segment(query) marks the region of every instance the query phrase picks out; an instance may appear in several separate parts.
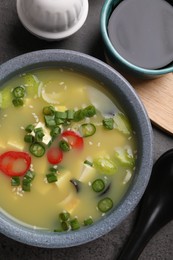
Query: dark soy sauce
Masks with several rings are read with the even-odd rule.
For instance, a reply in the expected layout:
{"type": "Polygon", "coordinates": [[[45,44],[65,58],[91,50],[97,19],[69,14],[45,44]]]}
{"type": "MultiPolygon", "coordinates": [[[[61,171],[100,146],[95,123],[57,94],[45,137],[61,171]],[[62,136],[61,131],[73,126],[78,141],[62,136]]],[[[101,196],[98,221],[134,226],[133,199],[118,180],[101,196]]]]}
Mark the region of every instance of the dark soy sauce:
{"type": "Polygon", "coordinates": [[[110,17],[108,24],[108,31],[109,37],[114,47],[121,56],[133,64],[144,68],[151,69],[156,69],[161,68],[167,65],[173,61],[173,1],[159,0],[124,0],[115,8],[110,17]]]}

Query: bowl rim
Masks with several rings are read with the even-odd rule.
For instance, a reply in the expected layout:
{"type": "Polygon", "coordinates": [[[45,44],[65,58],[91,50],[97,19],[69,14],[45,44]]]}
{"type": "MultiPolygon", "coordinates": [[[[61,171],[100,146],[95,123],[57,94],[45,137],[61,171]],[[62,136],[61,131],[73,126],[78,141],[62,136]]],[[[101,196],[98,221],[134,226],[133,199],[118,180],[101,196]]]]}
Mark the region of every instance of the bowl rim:
{"type": "Polygon", "coordinates": [[[90,242],[109,232],[118,225],[131,213],[138,203],[144,192],[149,180],[153,163],[153,134],[151,124],[146,111],[141,101],[132,87],[118,72],[104,62],[86,54],[74,51],[66,50],[44,50],[36,51],[20,55],[4,63],[0,67],[0,83],[5,82],[8,78],[13,76],[20,72],[41,67],[41,65],[56,65],[62,62],[64,64],[77,65],[80,69],[81,73],[88,69],[94,75],[107,78],[105,80],[112,84],[115,89],[122,95],[129,99],[129,106],[131,106],[133,110],[139,112],[134,112],[134,116],[138,122],[140,137],[139,143],[141,147],[139,168],[140,174],[135,176],[132,186],[125,199],[122,200],[116,208],[116,210],[114,210],[104,218],[89,227],[76,231],[58,234],[58,233],[41,230],[35,230],[22,225],[9,218],[0,211],[0,232],[5,235],[15,240],[29,245],[46,248],[63,248],[75,246],[90,242]]]}
{"type": "Polygon", "coordinates": [[[124,0],[106,0],[102,8],[100,18],[100,26],[102,38],[106,47],[110,52],[113,58],[114,57],[115,58],[126,67],[131,70],[137,73],[145,75],[145,74],[151,76],[158,76],[163,74],[163,75],[168,73],[173,72],[173,64],[171,65],[170,63],[169,67],[167,67],[159,69],[146,69],[135,65],[131,63],[125,59],[117,52],[115,48],[112,44],[109,38],[107,28],[108,20],[110,16],[111,13],[116,5],[123,1],[124,0]]]}

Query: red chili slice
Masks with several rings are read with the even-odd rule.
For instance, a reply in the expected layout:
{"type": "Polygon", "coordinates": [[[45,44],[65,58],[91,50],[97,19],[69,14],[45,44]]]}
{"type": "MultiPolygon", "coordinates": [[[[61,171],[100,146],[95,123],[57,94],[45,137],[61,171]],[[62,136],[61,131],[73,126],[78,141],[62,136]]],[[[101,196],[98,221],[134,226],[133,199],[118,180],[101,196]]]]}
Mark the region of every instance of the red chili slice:
{"type": "Polygon", "coordinates": [[[83,138],[75,132],[71,130],[67,130],[62,133],[62,137],[63,137],[67,139],[69,143],[72,148],[79,148],[77,149],[83,148],[83,138]]]}
{"type": "Polygon", "coordinates": [[[50,164],[54,164],[54,165],[59,163],[61,162],[63,158],[63,154],[61,150],[59,148],[55,147],[51,147],[47,152],[47,157],[48,161],[50,164]]]}
{"type": "Polygon", "coordinates": [[[16,176],[22,176],[29,170],[31,163],[31,158],[29,154],[25,152],[12,151],[8,151],[0,155],[0,171],[1,171],[5,174],[11,177],[16,176]],[[24,164],[24,168],[22,164],[22,170],[15,169],[15,163],[19,160],[23,160],[24,164]]]}

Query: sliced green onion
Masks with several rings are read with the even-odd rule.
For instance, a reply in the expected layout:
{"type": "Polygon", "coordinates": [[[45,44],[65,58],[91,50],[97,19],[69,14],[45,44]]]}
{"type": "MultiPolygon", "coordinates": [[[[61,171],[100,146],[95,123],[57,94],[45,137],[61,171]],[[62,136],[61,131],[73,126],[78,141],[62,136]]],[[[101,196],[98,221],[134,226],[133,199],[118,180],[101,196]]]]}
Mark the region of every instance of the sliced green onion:
{"type": "Polygon", "coordinates": [[[25,95],[25,88],[22,86],[18,86],[14,88],[12,92],[13,96],[16,98],[23,98],[25,95]]]}
{"type": "Polygon", "coordinates": [[[67,212],[61,212],[59,215],[60,220],[65,221],[69,220],[70,218],[70,213],[66,211],[67,212]]]}
{"type": "Polygon", "coordinates": [[[34,125],[30,124],[25,128],[25,130],[26,132],[31,133],[34,129],[34,125]]]}
{"type": "Polygon", "coordinates": [[[24,177],[26,179],[29,181],[33,181],[33,180],[35,177],[35,173],[33,171],[29,170],[28,170],[24,177]]]}
{"type": "Polygon", "coordinates": [[[24,106],[23,105],[24,103],[22,98],[14,98],[12,101],[13,105],[16,107],[24,106]]]}
{"type": "Polygon", "coordinates": [[[85,107],[83,111],[84,111],[85,118],[86,117],[93,117],[96,113],[96,108],[92,105],[87,106],[86,109],[85,107]]]}
{"type": "Polygon", "coordinates": [[[45,122],[47,127],[52,127],[56,126],[55,117],[54,115],[45,115],[44,118],[45,122]]]}
{"type": "Polygon", "coordinates": [[[74,112],[74,119],[73,117],[74,121],[76,121],[77,122],[84,119],[85,117],[85,115],[83,109],[81,109],[74,112]]]}
{"type": "Polygon", "coordinates": [[[65,120],[64,119],[56,118],[55,119],[56,125],[60,125],[64,124],[65,120]]]}
{"type": "Polygon", "coordinates": [[[47,174],[46,176],[48,183],[52,183],[57,181],[57,174],[51,173],[47,174]]]}
{"type": "Polygon", "coordinates": [[[88,217],[90,218],[84,220],[84,226],[87,226],[93,224],[93,220],[92,217],[88,217]]]}
{"type": "Polygon", "coordinates": [[[70,223],[66,221],[62,221],[61,224],[61,228],[62,226],[63,231],[68,231],[70,228],[70,223]]]}
{"type": "Polygon", "coordinates": [[[79,129],[79,131],[83,137],[88,137],[94,135],[95,131],[96,133],[96,128],[94,124],[90,123],[84,123],[86,124],[82,124],[79,129]]]}
{"type": "Polygon", "coordinates": [[[62,151],[66,152],[70,150],[70,146],[68,142],[64,140],[61,140],[59,143],[59,147],[62,151]]]}
{"type": "Polygon", "coordinates": [[[112,199],[111,199],[108,197],[104,198],[103,199],[99,201],[98,205],[98,209],[102,212],[105,213],[110,210],[113,206],[113,202],[112,199]]]}
{"type": "Polygon", "coordinates": [[[58,136],[61,132],[61,128],[58,126],[54,127],[53,127],[50,132],[51,137],[54,138],[58,136]]]}
{"type": "Polygon", "coordinates": [[[53,167],[49,168],[50,173],[55,173],[53,174],[57,173],[57,169],[53,167]]]}
{"type": "Polygon", "coordinates": [[[22,190],[25,191],[29,192],[31,189],[31,181],[26,178],[25,177],[22,181],[22,190]]]}
{"type": "Polygon", "coordinates": [[[55,114],[55,110],[54,107],[50,106],[46,106],[48,107],[44,107],[43,110],[43,114],[46,115],[51,115],[51,116],[55,114]]]}
{"type": "Polygon", "coordinates": [[[56,119],[66,119],[67,117],[67,113],[66,112],[56,111],[55,115],[56,119]]]}
{"type": "Polygon", "coordinates": [[[40,143],[34,143],[30,145],[29,150],[31,154],[37,157],[42,157],[45,153],[45,147],[40,143]]]}
{"type": "Polygon", "coordinates": [[[105,188],[105,184],[103,180],[101,179],[96,179],[92,184],[92,189],[96,192],[100,192],[104,190],[105,188]]]}
{"type": "Polygon", "coordinates": [[[75,218],[71,220],[70,221],[70,225],[72,230],[76,230],[80,229],[80,225],[78,220],[79,219],[75,218]]]}
{"type": "Polygon", "coordinates": [[[35,138],[36,142],[41,142],[43,140],[44,134],[43,130],[40,126],[40,128],[35,128],[34,130],[35,134],[35,138]]]}
{"type": "Polygon", "coordinates": [[[106,129],[111,130],[114,128],[114,122],[113,118],[105,118],[105,120],[104,118],[102,122],[103,124],[103,125],[106,129]]]}
{"type": "Polygon", "coordinates": [[[74,110],[68,110],[66,111],[67,115],[67,120],[73,120],[74,116],[74,110]]]}
{"type": "Polygon", "coordinates": [[[28,134],[24,136],[24,141],[27,143],[33,143],[35,139],[33,135],[29,134],[28,134]]]}
{"type": "Polygon", "coordinates": [[[20,184],[20,180],[19,176],[15,176],[11,178],[11,186],[19,186],[20,184]]]}

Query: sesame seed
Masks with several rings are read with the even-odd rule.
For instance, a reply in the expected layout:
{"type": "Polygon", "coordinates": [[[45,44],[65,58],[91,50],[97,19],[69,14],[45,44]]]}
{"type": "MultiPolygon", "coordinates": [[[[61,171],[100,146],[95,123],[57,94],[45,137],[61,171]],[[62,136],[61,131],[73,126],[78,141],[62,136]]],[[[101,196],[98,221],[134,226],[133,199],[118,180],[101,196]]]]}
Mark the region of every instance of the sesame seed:
{"type": "Polygon", "coordinates": [[[59,83],[60,86],[65,84],[63,81],[59,83]]]}

